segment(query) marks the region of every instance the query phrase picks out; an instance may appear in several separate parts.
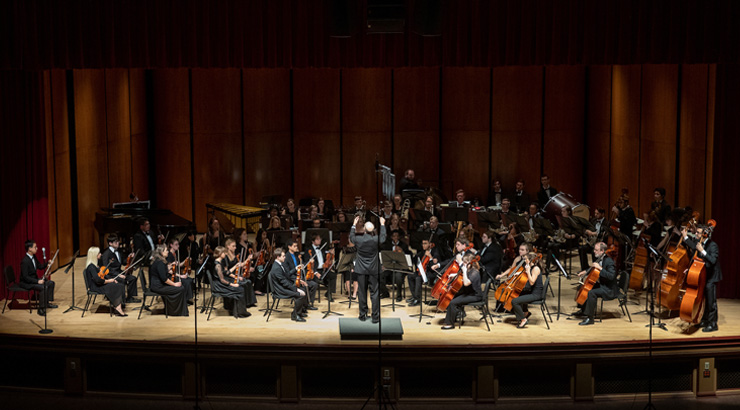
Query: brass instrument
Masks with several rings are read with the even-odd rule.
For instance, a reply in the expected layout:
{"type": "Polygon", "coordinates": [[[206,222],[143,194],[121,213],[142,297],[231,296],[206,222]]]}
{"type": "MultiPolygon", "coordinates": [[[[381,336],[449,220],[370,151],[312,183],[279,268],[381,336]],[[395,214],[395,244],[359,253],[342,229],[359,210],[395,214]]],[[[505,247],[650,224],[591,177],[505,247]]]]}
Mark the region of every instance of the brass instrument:
{"type": "Polygon", "coordinates": [[[538,236],[533,228],[528,231],[525,231],[521,233],[522,237],[525,241],[529,243],[533,243],[536,242],[538,236]]]}
{"type": "Polygon", "coordinates": [[[407,197],[407,199],[405,199],[403,203],[401,212],[400,217],[402,219],[408,220],[408,216],[410,205],[410,201],[407,197]]]}

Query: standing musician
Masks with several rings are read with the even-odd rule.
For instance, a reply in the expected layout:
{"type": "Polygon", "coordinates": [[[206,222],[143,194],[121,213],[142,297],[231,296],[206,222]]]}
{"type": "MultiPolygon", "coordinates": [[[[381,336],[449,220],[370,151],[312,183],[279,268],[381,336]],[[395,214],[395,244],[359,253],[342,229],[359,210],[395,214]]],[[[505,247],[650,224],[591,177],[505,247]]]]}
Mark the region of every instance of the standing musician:
{"type": "MultiPolygon", "coordinates": [[[[305,322],[306,313],[304,313],[307,301],[305,291],[296,285],[296,270],[288,268],[286,264],[286,254],[284,250],[276,247],[273,254],[275,261],[272,266],[269,276],[272,292],[279,298],[293,298],[294,304],[291,320],[299,322],[305,322]]],[[[308,286],[305,281],[299,281],[304,288],[308,286]]]]}
{"type": "Polygon", "coordinates": [[[530,243],[522,243],[518,249],[519,255],[515,259],[510,270],[495,277],[497,281],[511,274],[511,269],[515,269],[519,262],[525,259],[524,268],[524,272],[527,276],[528,281],[524,288],[517,297],[511,301],[512,311],[515,314],[517,322],[517,328],[523,328],[527,325],[529,316],[531,316],[531,312],[525,310],[527,304],[542,299],[544,288],[541,275],[542,269],[539,263],[534,263],[536,256],[530,243]]]}
{"type": "MultiPolygon", "coordinates": [[[[439,262],[440,258],[437,248],[432,246],[432,244],[428,238],[424,238],[421,243],[421,249],[414,254],[413,262],[415,267],[424,261],[425,257],[429,259],[426,265],[422,266],[427,276],[428,283],[431,283],[430,279],[431,271],[431,266],[439,262]]],[[[412,297],[406,300],[409,304],[410,307],[416,306],[421,303],[421,292],[424,279],[422,277],[417,268],[415,268],[415,272],[408,275],[408,284],[412,297]]]]}
{"type": "Polygon", "coordinates": [[[488,230],[481,235],[482,245],[480,252],[480,264],[484,269],[487,275],[492,278],[499,274],[501,270],[501,266],[503,258],[503,251],[500,245],[495,239],[495,232],[491,230],[488,230]]]}
{"type": "Polygon", "coordinates": [[[519,179],[516,183],[515,187],[515,191],[512,196],[513,197],[514,205],[515,212],[520,213],[526,212],[531,202],[529,194],[524,191],[525,183],[523,179],[519,179]]]}
{"type": "Polygon", "coordinates": [[[722,280],[722,273],[719,261],[719,252],[718,245],[711,238],[712,229],[706,225],[698,225],[696,233],[697,241],[688,237],[688,232],[686,227],[682,227],[682,234],[684,238],[684,242],[688,248],[695,251],[697,256],[705,262],[706,274],[706,282],[704,290],[705,305],[702,320],[698,326],[703,327],[702,332],[712,332],[718,330],[717,320],[718,314],[716,292],[716,284],[722,280]]]}
{"type": "Polygon", "coordinates": [[[623,234],[628,239],[632,237],[633,230],[637,220],[636,219],[635,212],[629,204],[629,195],[625,193],[621,195],[614,207],[612,208],[612,212],[616,213],[619,221],[619,232],[623,234]]]}
{"type": "Polygon", "coordinates": [[[492,181],[491,190],[488,199],[488,206],[500,206],[505,196],[501,183],[499,179],[495,179],[492,181]]]}
{"type": "MultiPolygon", "coordinates": [[[[299,247],[297,242],[293,240],[288,240],[287,247],[288,252],[286,255],[286,260],[285,262],[287,270],[295,272],[298,266],[302,264],[302,256],[299,252],[299,247]]],[[[318,310],[313,305],[318,287],[318,283],[315,281],[305,281],[304,281],[308,287],[308,296],[307,305],[303,310],[318,310]]],[[[305,275],[305,269],[300,275],[305,275]]]]}
{"type": "Polygon", "coordinates": [[[537,195],[540,208],[544,208],[548,201],[554,196],[558,194],[558,190],[553,187],[549,185],[549,175],[543,174],[540,179],[541,183],[541,189],[539,190],[537,195]]]}
{"type": "MultiPolygon", "coordinates": [[[[381,251],[392,251],[410,255],[411,253],[407,244],[401,240],[401,232],[397,229],[392,229],[391,234],[387,241],[381,244],[381,251]]],[[[380,285],[380,289],[381,298],[389,297],[389,292],[387,286],[388,278],[392,276],[393,282],[396,286],[398,291],[396,298],[397,303],[402,301],[402,296],[400,292],[400,288],[403,282],[405,274],[400,272],[384,271],[382,277],[380,285]]],[[[398,216],[394,214],[396,219],[398,216]]]]}
{"type": "Polygon", "coordinates": [[[34,240],[30,239],[25,242],[26,254],[21,261],[19,286],[27,290],[34,290],[38,293],[39,299],[39,306],[36,313],[44,317],[47,308],[57,308],[58,306],[49,302],[54,301],[54,296],[55,282],[49,279],[47,280],[38,277],[37,271],[44,271],[47,267],[47,262],[41,263],[35,256],[38,250],[37,244],[34,240]]]}
{"type": "Polygon", "coordinates": [[[117,282],[125,284],[126,288],[126,303],[137,303],[142,301],[137,298],[137,281],[135,276],[130,274],[124,275],[123,277],[119,276],[122,270],[122,266],[125,261],[119,250],[120,240],[116,234],[112,234],[107,237],[108,248],[102,254],[100,259],[102,266],[106,266],[109,271],[107,278],[115,278],[117,282]]]}
{"type": "Polygon", "coordinates": [[[407,189],[420,189],[420,185],[416,182],[415,177],[415,173],[413,169],[406,169],[404,176],[401,180],[399,186],[399,191],[403,191],[407,189]]]}
{"type": "Polygon", "coordinates": [[[163,301],[166,307],[166,313],[170,316],[189,316],[185,287],[181,281],[172,281],[171,276],[166,264],[166,259],[169,253],[165,245],[158,245],[153,252],[154,259],[149,270],[149,275],[150,289],[155,292],[161,295],[163,301]]]}
{"type": "Polygon", "coordinates": [[[227,251],[225,247],[221,246],[214,249],[215,269],[216,277],[211,285],[218,293],[229,295],[233,297],[224,298],[224,305],[226,309],[231,303],[231,313],[236,318],[245,318],[251,316],[251,313],[247,311],[246,304],[245,293],[240,284],[236,283],[228,276],[229,270],[227,266],[226,257],[227,251]]]}
{"type": "Polygon", "coordinates": [[[251,280],[240,277],[237,276],[237,270],[245,267],[247,263],[253,259],[253,254],[245,255],[244,260],[239,260],[236,254],[236,241],[232,238],[228,238],[225,242],[226,255],[225,256],[225,261],[227,269],[227,275],[232,279],[230,280],[235,281],[242,287],[245,297],[245,302],[247,307],[256,306],[257,300],[251,280]]]}
{"type": "Polygon", "coordinates": [[[356,227],[360,220],[359,216],[356,216],[350,231],[349,240],[357,246],[357,255],[355,261],[355,269],[358,275],[359,289],[358,297],[359,299],[359,319],[364,322],[367,318],[367,302],[368,284],[371,297],[372,305],[372,323],[378,323],[380,319],[380,313],[378,279],[380,270],[379,261],[379,242],[385,242],[386,236],[385,219],[380,217],[380,236],[378,238],[373,235],[375,228],[374,224],[370,222],[366,222],[364,226],[364,235],[360,236],[356,235],[356,227]]]}
{"type": "Polygon", "coordinates": [[[168,238],[168,255],[166,259],[171,273],[174,268],[175,275],[174,280],[177,281],[182,282],[182,286],[185,290],[186,299],[189,305],[193,303],[192,299],[194,291],[194,280],[182,272],[180,268],[184,265],[184,261],[180,261],[178,257],[180,245],[179,241],[174,237],[168,238]]]}
{"type": "MultiPolygon", "coordinates": [[[[603,242],[598,242],[594,248],[595,261],[590,266],[600,270],[599,280],[588,293],[587,301],[581,311],[576,312],[575,316],[585,315],[586,317],[579,325],[593,325],[597,302],[597,298],[601,297],[606,300],[610,300],[616,298],[619,294],[616,267],[615,262],[606,253],[607,245],[603,242]]],[[[579,278],[583,278],[588,272],[586,269],[578,273],[579,278]]]]}
{"type": "MultiPolygon", "coordinates": [[[[661,224],[665,224],[667,218],[671,213],[671,207],[665,199],[666,193],[665,188],[659,187],[654,189],[654,200],[651,204],[651,210],[656,212],[657,219],[661,224]]],[[[647,219],[646,217],[643,219],[647,219]]]]}
{"type": "Polygon", "coordinates": [[[102,266],[98,266],[100,257],[100,249],[97,247],[90,247],[87,252],[86,268],[84,272],[86,285],[93,291],[104,293],[109,300],[115,314],[122,317],[128,316],[123,310],[123,299],[125,291],[124,285],[118,282],[113,278],[106,279],[99,276],[99,273],[102,266]]]}
{"type": "MultiPolygon", "coordinates": [[[[472,252],[468,252],[463,255],[458,253],[457,257],[461,267],[460,271],[463,276],[463,287],[458,291],[450,302],[448,306],[442,329],[447,330],[454,328],[454,323],[459,313],[461,313],[465,305],[483,300],[483,293],[481,287],[481,281],[480,268],[477,262],[472,262],[474,255],[472,252]]],[[[453,277],[460,273],[450,276],[453,277]]]]}

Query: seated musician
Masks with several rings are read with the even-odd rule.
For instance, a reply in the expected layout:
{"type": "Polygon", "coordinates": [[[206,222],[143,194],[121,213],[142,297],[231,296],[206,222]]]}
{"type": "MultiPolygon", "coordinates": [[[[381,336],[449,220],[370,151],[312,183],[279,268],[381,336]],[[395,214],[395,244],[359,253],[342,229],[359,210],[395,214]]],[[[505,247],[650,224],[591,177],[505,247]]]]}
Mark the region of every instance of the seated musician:
{"type": "Polygon", "coordinates": [[[461,259],[460,263],[461,267],[459,274],[463,275],[463,287],[455,294],[454,298],[450,301],[442,329],[447,330],[454,328],[454,323],[459,313],[463,310],[465,305],[483,300],[483,292],[481,288],[481,276],[478,262],[472,262],[474,255],[472,252],[468,252],[461,256],[456,256],[461,259]]]}
{"type": "Polygon", "coordinates": [[[553,197],[558,194],[558,190],[553,187],[549,185],[549,175],[543,174],[540,179],[541,183],[541,189],[539,190],[537,195],[540,208],[544,208],[548,201],[553,197]]]}
{"type": "Polygon", "coordinates": [[[421,249],[415,253],[413,260],[414,273],[408,275],[408,284],[412,296],[407,301],[411,307],[419,305],[421,303],[422,295],[421,293],[424,280],[421,275],[418,269],[418,265],[428,256],[429,260],[426,265],[422,266],[427,276],[427,280],[429,280],[430,270],[431,266],[441,261],[437,247],[432,247],[432,244],[428,238],[424,238],[421,243],[421,249]]]}
{"type": "Polygon", "coordinates": [[[247,256],[250,252],[250,250],[254,253],[254,248],[252,244],[248,239],[248,234],[245,228],[236,228],[232,237],[233,237],[236,242],[236,248],[235,253],[240,256],[244,252],[247,256]]]}
{"type": "Polygon", "coordinates": [[[501,229],[505,228],[511,230],[515,222],[516,213],[511,209],[511,201],[508,197],[504,197],[501,204],[500,218],[501,222],[501,229]]]}
{"type": "Polygon", "coordinates": [[[181,282],[173,279],[167,264],[166,259],[169,253],[166,246],[162,245],[158,245],[153,252],[153,261],[149,269],[149,277],[150,289],[156,293],[162,295],[162,299],[166,306],[166,311],[169,316],[189,316],[186,294],[186,290],[181,282]]]}
{"type": "Polygon", "coordinates": [[[290,198],[286,201],[286,206],[282,210],[281,214],[286,217],[288,217],[288,227],[297,227],[299,219],[299,212],[294,199],[290,198]]]}
{"type": "MultiPolygon", "coordinates": [[[[610,300],[616,298],[619,294],[616,266],[614,261],[606,253],[607,245],[603,242],[598,242],[594,248],[595,261],[590,266],[600,270],[598,282],[594,286],[588,293],[588,298],[582,310],[575,313],[575,316],[585,315],[586,317],[579,325],[593,325],[597,302],[597,298],[601,297],[606,300],[610,300]]],[[[578,273],[579,278],[583,278],[591,270],[583,270],[578,273]]]]}
{"type": "MultiPolygon", "coordinates": [[[[151,252],[157,244],[162,243],[165,237],[160,234],[156,236],[152,233],[150,221],[147,219],[143,218],[139,220],[139,230],[133,235],[134,247],[134,252],[151,252]]],[[[147,261],[149,258],[145,258],[147,261]]]]}
{"type": "Polygon", "coordinates": [[[305,322],[306,313],[305,313],[306,299],[306,294],[304,290],[307,285],[304,281],[300,282],[304,289],[295,286],[296,270],[287,268],[286,259],[286,252],[281,248],[275,248],[273,255],[275,259],[269,274],[269,278],[272,290],[275,296],[279,298],[293,298],[294,302],[294,306],[291,319],[298,322],[305,322]]]}
{"type": "Polygon", "coordinates": [[[333,215],[333,210],[326,206],[326,201],[321,197],[319,197],[319,198],[316,205],[317,206],[317,210],[319,215],[322,219],[331,220],[333,215]]]}
{"type": "Polygon", "coordinates": [[[282,222],[281,221],[280,217],[276,216],[272,217],[271,216],[268,226],[267,231],[272,231],[283,230],[282,222]]]}
{"type": "Polygon", "coordinates": [[[308,257],[310,258],[316,255],[313,261],[314,278],[309,280],[307,278],[307,282],[314,282],[317,289],[320,282],[325,284],[327,288],[325,295],[325,298],[333,300],[332,294],[336,291],[336,272],[325,272],[323,267],[328,253],[334,254],[334,249],[329,247],[330,243],[321,250],[322,238],[319,233],[313,233],[311,236],[311,241],[307,251],[308,257]]]}
{"type": "Polygon", "coordinates": [[[348,222],[345,212],[341,211],[338,211],[336,215],[336,222],[348,222]]]}
{"type": "Polygon", "coordinates": [[[400,216],[403,209],[403,204],[402,197],[400,194],[396,194],[393,198],[393,205],[392,212],[400,216]]]}
{"type": "MultiPolygon", "coordinates": [[[[654,200],[651,204],[651,211],[656,211],[656,216],[658,220],[661,224],[665,224],[666,219],[671,213],[671,207],[665,199],[666,193],[665,188],[659,187],[654,189],[654,200]]],[[[647,219],[646,217],[642,219],[647,219]]]]}
{"type": "Polygon", "coordinates": [[[394,213],[393,212],[393,203],[389,202],[385,202],[383,206],[383,211],[382,209],[381,216],[384,217],[388,222],[386,223],[389,223],[391,218],[394,213]]]}
{"type": "Polygon", "coordinates": [[[526,212],[531,202],[529,194],[524,191],[525,183],[523,179],[519,179],[516,183],[514,193],[512,194],[513,206],[515,213],[522,213],[526,212]]]}
{"type": "Polygon", "coordinates": [[[497,276],[496,279],[500,280],[506,277],[511,273],[512,269],[516,269],[517,265],[524,259],[524,272],[527,276],[527,283],[519,295],[511,301],[512,311],[515,314],[517,322],[517,328],[523,328],[528,324],[528,319],[531,314],[529,311],[525,311],[528,303],[542,299],[544,289],[541,275],[543,270],[539,263],[533,263],[537,255],[532,250],[532,246],[528,243],[522,243],[517,250],[519,254],[508,271],[497,276]]]}
{"type": "Polygon", "coordinates": [[[723,277],[719,261],[719,252],[717,243],[711,239],[711,229],[706,225],[698,225],[696,229],[696,240],[689,237],[687,228],[683,226],[682,233],[684,241],[688,248],[695,252],[695,257],[699,258],[704,261],[706,270],[706,281],[704,291],[704,311],[702,321],[696,326],[703,327],[702,332],[712,332],[718,330],[717,320],[718,314],[716,292],[716,284],[721,281],[723,277]]]}
{"type": "Polygon", "coordinates": [[[142,300],[136,298],[137,294],[137,281],[135,276],[130,274],[119,276],[125,266],[126,261],[126,257],[122,256],[119,250],[120,240],[116,234],[112,234],[107,237],[108,248],[102,254],[100,259],[102,266],[106,266],[109,271],[107,278],[114,278],[117,282],[125,284],[126,288],[126,303],[137,303],[142,300]]]}
{"type": "Polygon", "coordinates": [[[527,222],[527,226],[530,232],[534,231],[535,237],[534,245],[539,249],[545,249],[547,246],[548,238],[554,234],[554,229],[550,221],[539,214],[539,204],[536,202],[532,202],[529,206],[528,211],[525,215],[525,221],[527,222]]]}
{"type": "Polygon", "coordinates": [[[572,214],[574,213],[570,206],[564,206],[561,210],[561,227],[564,231],[567,240],[566,245],[569,249],[579,246],[579,256],[582,269],[587,269],[588,265],[588,261],[587,256],[590,251],[590,247],[586,244],[580,247],[577,240],[582,239],[586,239],[590,236],[596,234],[596,230],[589,220],[572,214]]]}
{"type": "Polygon", "coordinates": [[[387,229],[390,231],[394,231],[394,230],[398,231],[401,239],[405,239],[407,234],[406,234],[405,230],[401,227],[400,218],[398,214],[393,213],[390,220],[386,223],[387,229]]]}
{"type": "Polygon", "coordinates": [[[311,222],[311,228],[318,229],[322,228],[322,220],[317,217],[315,217],[311,222]]]}
{"type": "Polygon", "coordinates": [[[312,221],[315,219],[320,219],[318,208],[316,205],[311,205],[308,210],[307,216],[306,220],[312,221]]]}
{"type": "Polygon", "coordinates": [[[217,247],[214,252],[215,264],[214,262],[216,276],[212,284],[213,289],[220,293],[232,296],[224,298],[224,307],[228,309],[229,305],[231,305],[230,311],[235,318],[245,318],[251,316],[251,313],[247,311],[246,304],[245,293],[242,287],[239,283],[235,283],[229,274],[226,258],[227,252],[226,247],[217,247]]]}
{"type": "Polygon", "coordinates": [[[100,268],[99,264],[100,256],[100,249],[97,247],[90,247],[87,252],[86,268],[84,272],[86,283],[91,290],[104,293],[114,310],[114,315],[123,317],[128,316],[123,310],[123,300],[125,289],[123,284],[116,282],[115,278],[101,278],[99,275],[100,268]]]}
{"type": "Polygon", "coordinates": [[[245,255],[242,260],[242,255],[236,256],[236,242],[232,237],[225,240],[225,247],[226,251],[225,258],[225,262],[227,269],[227,275],[232,281],[236,281],[241,287],[244,293],[246,306],[249,307],[256,306],[257,301],[253,285],[251,280],[244,277],[245,273],[243,272],[237,276],[237,270],[244,268],[249,261],[253,260],[254,254],[249,254],[245,255]]]}
{"type": "Polygon", "coordinates": [[[176,237],[172,237],[167,240],[168,250],[168,255],[166,259],[169,267],[175,265],[175,270],[176,280],[182,281],[182,287],[185,289],[186,299],[190,305],[194,302],[192,300],[194,291],[194,280],[180,270],[184,263],[185,262],[178,259],[180,244],[176,237]]]}
{"type": "Polygon", "coordinates": [[[488,206],[500,206],[505,196],[501,183],[499,179],[494,179],[491,185],[491,189],[488,198],[488,206]]]}
{"type": "Polygon", "coordinates": [[[428,212],[433,216],[438,216],[439,212],[435,206],[433,197],[428,195],[425,199],[424,211],[428,212]]]}
{"type": "Polygon", "coordinates": [[[415,178],[415,173],[413,169],[407,169],[404,174],[404,176],[401,180],[399,184],[399,191],[403,191],[407,189],[421,189],[415,178]]]}
{"type": "Polygon", "coordinates": [[[454,253],[453,257],[444,261],[437,262],[436,264],[432,265],[432,270],[427,273],[429,283],[433,285],[441,274],[445,272],[450,265],[455,261],[458,256],[462,256],[463,253],[468,249],[469,243],[466,238],[462,237],[458,237],[455,242],[454,249],[454,253]]]}
{"type": "MultiPolygon", "coordinates": [[[[285,265],[288,270],[295,274],[298,266],[304,263],[303,257],[299,252],[299,246],[296,241],[290,240],[287,244],[288,251],[286,255],[285,265]]],[[[308,289],[307,304],[304,308],[304,314],[306,310],[318,310],[313,305],[318,287],[318,283],[314,281],[304,281],[308,289]]],[[[305,276],[305,269],[301,275],[305,276]]],[[[305,268],[305,266],[301,266],[301,268],[305,268]]],[[[306,257],[305,262],[308,262],[306,257]]]]}
{"type": "MultiPolygon", "coordinates": [[[[426,232],[437,237],[438,238],[444,235],[444,231],[439,227],[439,220],[437,216],[432,216],[429,221],[419,226],[418,231],[421,232],[426,232]]],[[[435,243],[435,238],[432,238],[432,242],[435,243]]]]}
{"type": "Polygon", "coordinates": [[[470,202],[465,200],[465,193],[463,189],[458,189],[455,194],[455,196],[456,200],[449,203],[450,208],[451,207],[468,207],[470,206],[470,202]]]}
{"type": "Polygon", "coordinates": [[[38,250],[37,244],[34,240],[30,239],[25,242],[26,254],[21,261],[19,286],[27,290],[35,290],[38,295],[39,306],[37,312],[39,315],[44,316],[47,308],[57,308],[58,306],[49,302],[54,300],[55,281],[38,277],[37,271],[44,271],[47,267],[47,263],[41,263],[35,256],[38,250]]]}
{"type": "MultiPolygon", "coordinates": [[[[403,282],[405,274],[400,272],[384,271],[383,276],[380,282],[380,292],[381,298],[389,297],[389,293],[387,286],[388,280],[392,275],[393,281],[397,288],[396,301],[399,302],[403,301],[400,289],[403,282]]],[[[386,241],[386,242],[381,245],[381,251],[391,251],[406,254],[411,254],[407,244],[402,241],[400,231],[396,229],[391,231],[391,234],[386,241]]],[[[394,217],[397,219],[398,215],[394,213],[394,217]]]]}
{"type": "Polygon", "coordinates": [[[503,259],[503,251],[499,243],[495,239],[495,232],[491,230],[488,230],[481,235],[482,246],[480,252],[480,265],[484,268],[485,274],[492,278],[499,274],[501,270],[501,266],[503,259]]]}
{"type": "Polygon", "coordinates": [[[268,263],[272,255],[273,246],[266,230],[260,228],[257,233],[255,239],[256,253],[254,257],[258,260],[255,263],[255,271],[258,273],[252,279],[254,286],[256,295],[262,295],[267,289],[266,285],[267,281],[267,272],[264,271],[268,268],[268,263]],[[261,257],[261,264],[260,261],[260,255],[261,257]]]}
{"type": "Polygon", "coordinates": [[[364,201],[361,196],[356,196],[354,199],[354,207],[350,209],[347,213],[351,215],[361,215],[362,220],[366,220],[366,205],[364,201]]]}
{"type": "Polygon", "coordinates": [[[186,236],[180,244],[181,252],[181,258],[186,259],[190,259],[191,268],[196,274],[200,271],[200,275],[195,278],[196,288],[200,289],[201,284],[203,281],[204,272],[199,269],[203,264],[205,256],[199,244],[196,240],[196,232],[192,230],[187,232],[186,236]]]}

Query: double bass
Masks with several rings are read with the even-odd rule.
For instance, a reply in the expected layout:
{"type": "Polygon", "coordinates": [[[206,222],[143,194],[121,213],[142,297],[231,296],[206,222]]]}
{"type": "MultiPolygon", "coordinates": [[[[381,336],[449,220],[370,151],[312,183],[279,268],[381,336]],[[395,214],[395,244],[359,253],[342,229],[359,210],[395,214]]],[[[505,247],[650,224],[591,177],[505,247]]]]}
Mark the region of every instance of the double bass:
{"type": "MultiPolygon", "coordinates": [[[[687,250],[682,244],[683,240],[683,235],[679,235],[681,236],[677,244],[669,247],[667,252],[669,259],[667,260],[660,286],[660,294],[657,298],[662,306],[670,310],[676,310],[680,309],[682,295],[681,291],[684,285],[686,274],[691,264],[691,260],[688,255],[687,250]]],[[[694,212],[691,220],[684,226],[689,227],[695,224],[699,217],[699,212],[694,212]]]]}
{"type": "MultiPolygon", "coordinates": [[[[686,291],[681,302],[680,311],[680,318],[685,321],[696,324],[700,322],[704,303],[704,290],[706,283],[706,270],[705,261],[700,257],[698,251],[695,252],[691,266],[686,277],[686,291]]],[[[698,241],[702,241],[706,238],[711,237],[711,234],[716,226],[716,221],[710,219],[707,223],[709,227],[704,231],[698,241]]]]}
{"type": "Polygon", "coordinates": [[[497,288],[495,294],[495,298],[503,304],[505,309],[509,311],[512,309],[511,301],[519,296],[529,280],[525,268],[527,264],[536,264],[541,260],[542,254],[537,253],[535,257],[530,261],[526,256],[516,265],[511,268],[509,274],[497,288]]]}

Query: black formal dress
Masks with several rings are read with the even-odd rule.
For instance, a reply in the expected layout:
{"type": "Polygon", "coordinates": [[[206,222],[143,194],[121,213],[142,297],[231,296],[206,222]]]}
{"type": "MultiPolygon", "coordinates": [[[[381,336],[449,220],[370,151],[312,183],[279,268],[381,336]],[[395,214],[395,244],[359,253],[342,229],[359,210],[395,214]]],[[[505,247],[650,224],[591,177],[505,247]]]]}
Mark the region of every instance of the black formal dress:
{"type": "Polygon", "coordinates": [[[125,258],[121,255],[119,251],[115,250],[111,247],[108,247],[102,254],[100,260],[101,266],[106,266],[109,271],[107,278],[115,278],[118,283],[124,284],[126,291],[126,302],[135,302],[134,297],[138,295],[137,286],[137,278],[129,272],[122,278],[117,276],[121,273],[123,267],[121,263],[125,262],[125,258]]]}
{"type": "Polygon", "coordinates": [[[660,201],[656,201],[652,202],[651,206],[651,210],[656,212],[656,216],[661,224],[665,224],[666,219],[671,213],[671,207],[664,199],[660,201]]]}
{"type": "Polygon", "coordinates": [[[20,270],[20,277],[19,286],[27,290],[34,290],[38,293],[39,307],[39,314],[46,306],[50,302],[54,300],[54,295],[55,283],[51,280],[46,280],[43,285],[38,283],[39,277],[36,271],[45,271],[47,263],[41,264],[36,257],[27,253],[21,261],[20,270]]]}
{"type": "Polygon", "coordinates": [[[227,268],[225,266],[227,260],[223,259],[220,261],[215,261],[214,266],[216,273],[216,277],[211,285],[216,292],[227,296],[223,298],[224,308],[231,311],[232,315],[236,318],[249,316],[247,312],[245,294],[244,289],[240,286],[232,286],[233,280],[226,273],[227,268]]]}
{"type": "MultiPolygon", "coordinates": [[[[244,294],[245,298],[246,306],[249,307],[256,306],[257,301],[252,282],[250,279],[239,279],[238,282],[244,294]]],[[[224,260],[227,270],[229,270],[235,266],[238,262],[238,258],[230,259],[227,255],[224,260]]],[[[228,273],[224,274],[233,281],[235,270],[230,277],[228,273]]]]}
{"type": "Polygon", "coordinates": [[[125,286],[121,283],[115,282],[106,284],[104,279],[98,277],[99,267],[94,264],[89,264],[84,271],[84,276],[85,282],[88,288],[93,291],[104,293],[114,307],[119,305],[123,305],[123,300],[125,292],[125,286]]]}
{"type": "Polygon", "coordinates": [[[291,298],[295,301],[292,316],[294,321],[305,308],[307,302],[305,294],[301,295],[295,285],[296,271],[287,269],[287,265],[276,260],[273,264],[269,274],[269,281],[274,297],[285,299],[291,298]]]}
{"type": "Polygon", "coordinates": [[[149,268],[149,275],[150,289],[155,292],[161,295],[166,307],[168,316],[189,316],[186,294],[186,289],[182,286],[171,286],[166,283],[169,277],[167,267],[165,261],[156,258],[149,268]]]}
{"type": "MultiPolygon", "coordinates": [[[[182,282],[182,286],[186,291],[186,299],[191,302],[194,292],[194,279],[189,277],[185,278],[178,278],[176,279],[182,282]]],[[[167,263],[168,265],[176,261],[176,255],[170,252],[167,257],[167,263]]]]}
{"type": "MultiPolygon", "coordinates": [[[[446,325],[453,325],[458,314],[462,310],[465,305],[483,300],[483,293],[481,287],[481,277],[480,273],[477,269],[471,268],[467,271],[468,278],[471,282],[469,286],[464,286],[461,288],[450,302],[447,308],[446,316],[444,321],[446,325]]],[[[457,274],[463,275],[462,271],[457,274]]]]}
{"type": "Polygon", "coordinates": [[[350,231],[350,241],[357,247],[357,254],[355,260],[355,270],[358,276],[358,281],[359,287],[358,291],[359,311],[359,317],[366,318],[368,309],[367,302],[367,294],[369,289],[372,303],[372,320],[375,322],[380,320],[380,314],[378,278],[380,270],[379,261],[379,242],[382,243],[386,241],[386,230],[385,226],[380,226],[380,237],[370,234],[356,235],[354,224],[350,231]]]}
{"type": "Polygon", "coordinates": [[[512,300],[512,311],[515,315],[518,322],[525,318],[525,309],[527,304],[541,299],[544,291],[542,279],[542,272],[537,278],[534,285],[531,285],[528,281],[518,297],[512,300]]]}
{"type": "MultiPolygon", "coordinates": [[[[705,325],[716,327],[718,316],[716,289],[716,284],[721,281],[723,277],[719,261],[719,251],[717,243],[711,240],[705,240],[703,246],[705,251],[697,255],[705,262],[706,274],[706,282],[704,292],[705,303],[702,321],[705,325]]],[[[697,242],[691,238],[685,237],[684,242],[690,249],[696,252],[696,246],[697,242]]]]}
{"type": "Polygon", "coordinates": [[[596,313],[597,298],[601,297],[605,300],[611,300],[615,298],[619,295],[616,267],[614,261],[605,254],[601,263],[602,268],[600,271],[599,280],[589,292],[587,300],[584,309],[584,313],[592,322],[596,313]]]}

